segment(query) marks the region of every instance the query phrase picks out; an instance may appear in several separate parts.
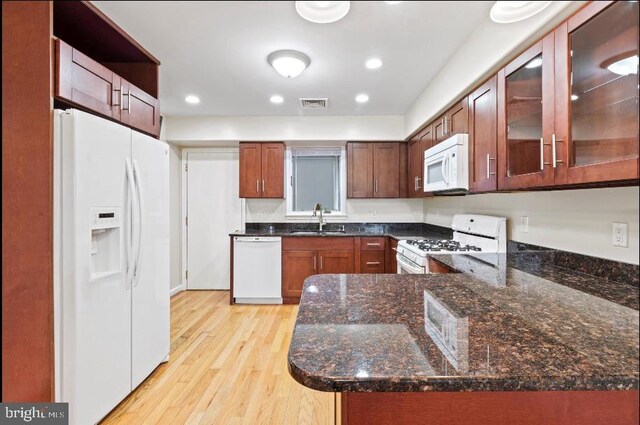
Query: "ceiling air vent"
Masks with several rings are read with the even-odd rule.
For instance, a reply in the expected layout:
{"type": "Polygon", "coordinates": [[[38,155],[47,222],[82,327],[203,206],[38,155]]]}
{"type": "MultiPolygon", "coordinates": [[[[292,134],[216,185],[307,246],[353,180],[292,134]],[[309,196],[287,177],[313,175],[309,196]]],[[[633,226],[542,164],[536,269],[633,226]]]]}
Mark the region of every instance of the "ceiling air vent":
{"type": "Polygon", "coordinates": [[[302,109],[326,109],[328,102],[328,98],[299,98],[302,109]]]}

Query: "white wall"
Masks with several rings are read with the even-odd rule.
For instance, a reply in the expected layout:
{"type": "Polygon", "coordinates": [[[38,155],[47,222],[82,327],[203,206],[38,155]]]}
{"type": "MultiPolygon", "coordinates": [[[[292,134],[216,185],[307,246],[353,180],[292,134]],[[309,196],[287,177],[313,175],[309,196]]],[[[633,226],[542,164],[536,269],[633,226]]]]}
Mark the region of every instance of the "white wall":
{"type": "Polygon", "coordinates": [[[243,141],[283,141],[296,140],[325,141],[368,140],[372,141],[387,140],[404,140],[404,116],[286,116],[250,117],[190,116],[170,116],[166,118],[167,140],[174,143],[185,146],[217,146],[216,142],[243,141]]]}
{"type": "Polygon", "coordinates": [[[172,290],[178,287],[182,284],[182,254],[181,250],[182,240],[182,174],[182,155],[181,148],[174,145],[170,145],[170,211],[170,239],[171,243],[170,256],[170,282],[172,290]]]}
{"type": "Polygon", "coordinates": [[[508,237],[512,240],[589,255],[628,263],[639,264],[639,187],[627,187],[621,188],[586,189],[536,192],[502,193],[471,195],[460,197],[436,197],[424,199],[424,222],[449,227],[455,213],[474,213],[504,216],[508,218],[508,237]],[[612,246],[612,222],[629,223],[629,248],[612,246]],[[522,216],[529,216],[529,229],[527,233],[523,232],[520,226],[522,216]]]}
{"type": "Polygon", "coordinates": [[[496,24],[487,17],[451,57],[447,63],[431,81],[405,113],[405,137],[410,135],[445,109],[448,105],[468,92],[499,69],[518,53],[528,47],[539,38],[550,30],[585,3],[584,1],[555,1],[539,14],[520,22],[509,24],[496,24]]]}
{"type": "MultiPolygon", "coordinates": [[[[347,218],[334,219],[329,215],[323,216],[330,222],[422,222],[423,216],[423,201],[419,199],[348,199],[347,203],[347,218]]],[[[298,218],[286,218],[286,200],[278,199],[248,199],[246,203],[246,222],[312,222],[316,221],[314,217],[298,218]]]]}

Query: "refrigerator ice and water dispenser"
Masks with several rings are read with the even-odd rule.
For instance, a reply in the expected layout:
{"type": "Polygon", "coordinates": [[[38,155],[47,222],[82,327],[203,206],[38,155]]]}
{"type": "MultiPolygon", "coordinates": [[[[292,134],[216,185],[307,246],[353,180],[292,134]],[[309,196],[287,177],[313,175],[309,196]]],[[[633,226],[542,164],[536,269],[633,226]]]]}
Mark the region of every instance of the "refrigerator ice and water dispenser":
{"type": "Polygon", "coordinates": [[[121,233],[121,215],[120,208],[91,208],[91,257],[90,280],[92,281],[119,273],[121,270],[121,245],[120,241],[121,233]]]}

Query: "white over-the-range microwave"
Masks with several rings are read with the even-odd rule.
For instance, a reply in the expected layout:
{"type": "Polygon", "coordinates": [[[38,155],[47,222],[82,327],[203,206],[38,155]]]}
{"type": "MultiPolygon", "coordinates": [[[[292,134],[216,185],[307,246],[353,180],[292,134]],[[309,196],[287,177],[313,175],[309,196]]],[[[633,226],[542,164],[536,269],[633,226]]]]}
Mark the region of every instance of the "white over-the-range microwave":
{"type": "Polygon", "coordinates": [[[432,192],[460,193],[468,191],[469,187],[468,160],[468,134],[457,134],[431,148],[426,150],[424,156],[424,192],[432,192]]]}

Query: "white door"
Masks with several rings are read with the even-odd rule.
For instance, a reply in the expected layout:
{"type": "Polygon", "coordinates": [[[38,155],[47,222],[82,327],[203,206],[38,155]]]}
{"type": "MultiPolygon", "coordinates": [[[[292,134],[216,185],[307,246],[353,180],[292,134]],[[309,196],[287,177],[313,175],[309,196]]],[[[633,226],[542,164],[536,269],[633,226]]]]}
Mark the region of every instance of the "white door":
{"type": "Polygon", "coordinates": [[[131,391],[131,290],[126,276],[127,266],[128,197],[127,162],[131,155],[131,131],[122,126],[98,117],[75,110],[63,117],[61,183],[62,209],[61,213],[62,237],[62,271],[61,298],[62,304],[61,393],[62,401],[70,403],[70,424],[92,424],[97,422],[119,403],[131,391]],[[102,219],[116,221],[119,214],[121,218],[115,227],[101,228],[98,224],[102,219]]]}
{"type": "Polygon", "coordinates": [[[139,225],[134,227],[133,238],[135,247],[139,246],[134,259],[135,268],[133,280],[132,309],[132,388],[138,386],[163,360],[169,354],[170,342],[170,308],[169,304],[170,280],[169,180],[169,147],[165,143],[132,130],[132,158],[139,203],[139,225]]]}
{"type": "Polygon", "coordinates": [[[187,251],[187,289],[230,289],[230,241],[229,234],[242,228],[242,204],[239,195],[239,150],[229,148],[199,152],[186,151],[187,170],[186,174],[187,251]]]}

